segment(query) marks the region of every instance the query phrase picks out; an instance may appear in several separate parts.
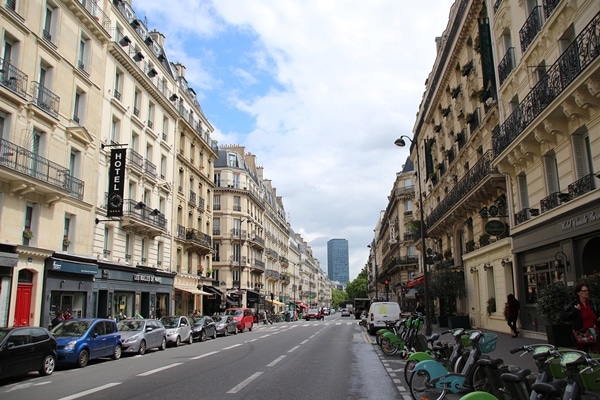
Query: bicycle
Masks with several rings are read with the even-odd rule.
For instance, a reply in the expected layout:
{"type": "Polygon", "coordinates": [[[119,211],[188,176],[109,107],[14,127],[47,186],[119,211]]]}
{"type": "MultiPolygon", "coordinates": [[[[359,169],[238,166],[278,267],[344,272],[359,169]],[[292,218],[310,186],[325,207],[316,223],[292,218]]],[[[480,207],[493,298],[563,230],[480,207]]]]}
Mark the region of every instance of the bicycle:
{"type": "Polygon", "coordinates": [[[477,364],[483,353],[488,353],[495,350],[497,339],[497,334],[478,331],[472,331],[469,336],[472,346],[465,364],[460,373],[456,372],[449,372],[442,363],[432,360],[426,360],[419,363],[415,366],[409,384],[411,395],[415,400],[428,399],[443,399],[448,392],[458,394],[465,393],[476,390],[486,382],[485,372],[477,364]]]}
{"type": "Polygon", "coordinates": [[[415,344],[417,344],[416,339],[418,331],[422,328],[424,321],[422,317],[417,317],[408,319],[403,330],[400,335],[396,335],[389,333],[384,334],[381,344],[381,349],[383,353],[390,356],[399,352],[402,357],[406,356],[410,351],[414,351],[415,344]]]}

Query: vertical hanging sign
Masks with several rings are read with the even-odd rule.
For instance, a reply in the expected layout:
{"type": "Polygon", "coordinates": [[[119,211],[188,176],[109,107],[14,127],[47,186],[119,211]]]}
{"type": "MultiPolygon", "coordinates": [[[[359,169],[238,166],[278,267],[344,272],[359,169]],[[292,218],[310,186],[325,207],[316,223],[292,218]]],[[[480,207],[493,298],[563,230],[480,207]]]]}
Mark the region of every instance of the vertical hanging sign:
{"type": "Polygon", "coordinates": [[[108,196],[107,213],[107,217],[118,217],[123,216],[124,175],[125,169],[126,149],[111,149],[111,155],[109,169],[108,196]]]}

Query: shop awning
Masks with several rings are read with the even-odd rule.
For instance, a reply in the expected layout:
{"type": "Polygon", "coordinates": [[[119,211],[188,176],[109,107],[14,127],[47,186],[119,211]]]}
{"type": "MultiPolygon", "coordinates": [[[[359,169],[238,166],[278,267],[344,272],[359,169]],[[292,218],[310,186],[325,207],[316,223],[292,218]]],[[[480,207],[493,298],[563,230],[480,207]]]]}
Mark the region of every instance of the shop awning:
{"type": "Polygon", "coordinates": [[[271,300],[267,298],[265,298],[265,302],[266,301],[275,305],[279,306],[283,306],[286,304],[279,301],[275,300],[271,300]]]}
{"type": "Polygon", "coordinates": [[[296,305],[301,308],[306,309],[310,308],[309,307],[303,303],[301,302],[297,302],[296,305]]]}
{"type": "Polygon", "coordinates": [[[416,298],[416,294],[419,292],[416,289],[412,288],[408,290],[405,296],[405,297],[409,299],[413,299],[416,298]]]}
{"type": "Polygon", "coordinates": [[[407,283],[407,287],[410,288],[418,284],[423,284],[424,280],[424,276],[420,276],[422,277],[419,277],[410,281],[407,283]]]}
{"type": "Polygon", "coordinates": [[[219,297],[219,298],[222,297],[222,292],[218,289],[212,286],[205,286],[202,288],[209,292],[213,293],[219,297]]]}
{"type": "Polygon", "coordinates": [[[175,287],[175,289],[176,289],[188,292],[189,293],[200,295],[209,295],[213,294],[196,288],[184,287],[175,287]]]}

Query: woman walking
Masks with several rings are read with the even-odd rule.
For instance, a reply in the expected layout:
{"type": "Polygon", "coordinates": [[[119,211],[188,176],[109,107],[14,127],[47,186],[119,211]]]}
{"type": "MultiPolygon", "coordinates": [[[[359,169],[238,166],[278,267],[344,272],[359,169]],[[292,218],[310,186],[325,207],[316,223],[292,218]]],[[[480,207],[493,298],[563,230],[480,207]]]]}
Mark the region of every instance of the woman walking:
{"type": "Polygon", "coordinates": [[[513,338],[518,337],[519,333],[517,326],[517,321],[519,316],[520,308],[520,304],[513,294],[509,294],[507,297],[507,301],[506,305],[507,311],[507,324],[511,329],[513,333],[513,338]]]}

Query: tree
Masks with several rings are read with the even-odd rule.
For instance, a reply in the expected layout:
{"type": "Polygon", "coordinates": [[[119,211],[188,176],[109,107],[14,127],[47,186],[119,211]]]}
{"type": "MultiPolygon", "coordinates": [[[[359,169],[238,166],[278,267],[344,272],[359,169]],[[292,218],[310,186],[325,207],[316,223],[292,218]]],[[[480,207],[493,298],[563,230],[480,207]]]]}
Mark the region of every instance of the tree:
{"type": "Polygon", "coordinates": [[[332,289],[332,306],[336,308],[340,308],[340,305],[345,303],[345,302],[347,295],[345,291],[341,291],[334,289],[332,289]]]}
{"type": "Polygon", "coordinates": [[[365,267],[352,282],[349,282],[346,289],[347,294],[349,299],[360,298],[368,298],[367,283],[367,272],[365,267]]]}

